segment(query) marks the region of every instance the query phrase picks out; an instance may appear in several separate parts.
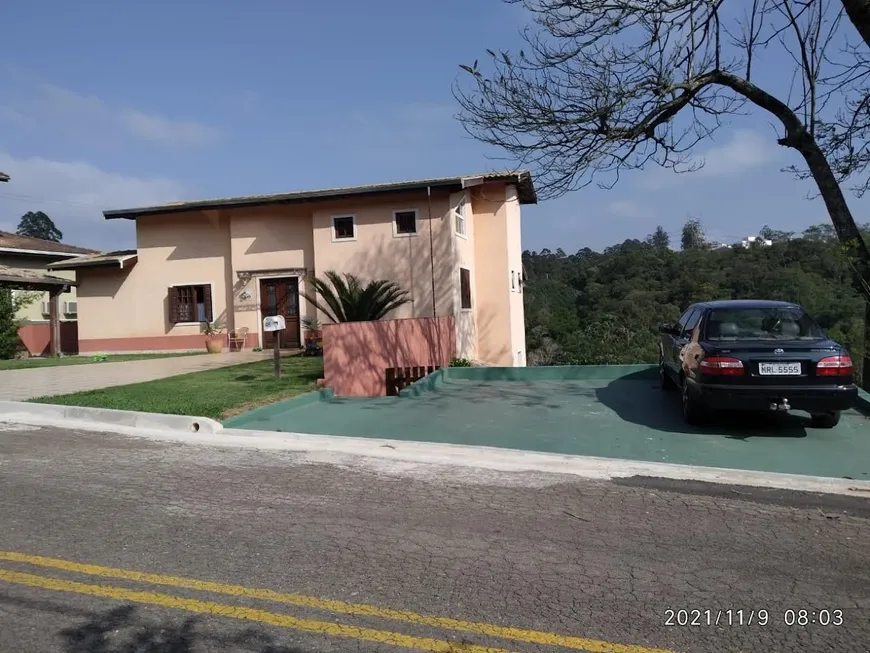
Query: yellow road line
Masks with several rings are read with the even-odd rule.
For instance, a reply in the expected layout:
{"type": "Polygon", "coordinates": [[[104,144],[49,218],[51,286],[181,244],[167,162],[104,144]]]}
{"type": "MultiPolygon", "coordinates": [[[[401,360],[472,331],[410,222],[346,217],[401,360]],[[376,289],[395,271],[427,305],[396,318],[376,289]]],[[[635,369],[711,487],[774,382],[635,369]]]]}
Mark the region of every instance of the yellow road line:
{"type": "Polygon", "coordinates": [[[544,645],[548,645],[581,650],[590,653],[673,653],[673,651],[636,645],[619,644],[605,641],[461,620],[445,617],[428,616],[408,611],[340,601],[221,583],[106,567],[14,552],[0,552],[0,560],[5,560],[89,575],[134,581],[288,604],[338,613],[373,617],[411,623],[430,627],[460,631],[544,645]]]}
{"type": "Polygon", "coordinates": [[[191,612],[251,621],[296,630],[337,637],[347,638],[439,653],[510,653],[504,649],[412,636],[394,632],[352,626],[296,617],[262,610],[184,598],[161,593],[137,591],[117,587],[94,585],[24,573],[0,570],[0,581],[43,589],[60,591],[183,610],[191,612]]]}

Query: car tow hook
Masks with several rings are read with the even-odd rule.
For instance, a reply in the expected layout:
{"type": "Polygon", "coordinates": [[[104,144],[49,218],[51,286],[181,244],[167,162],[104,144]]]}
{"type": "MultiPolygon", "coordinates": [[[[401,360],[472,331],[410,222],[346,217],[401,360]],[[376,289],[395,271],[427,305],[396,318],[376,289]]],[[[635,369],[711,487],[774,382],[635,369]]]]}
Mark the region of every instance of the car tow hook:
{"type": "Polygon", "coordinates": [[[783,398],[780,400],[771,402],[770,406],[770,410],[775,411],[789,411],[791,408],[787,398],[783,398]]]}

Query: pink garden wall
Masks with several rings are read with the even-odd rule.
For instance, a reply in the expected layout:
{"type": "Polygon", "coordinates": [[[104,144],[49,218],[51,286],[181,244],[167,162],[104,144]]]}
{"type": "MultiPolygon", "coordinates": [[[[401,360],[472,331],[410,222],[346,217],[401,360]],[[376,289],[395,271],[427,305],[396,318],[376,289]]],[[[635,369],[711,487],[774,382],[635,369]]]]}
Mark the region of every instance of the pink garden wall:
{"type": "Polygon", "coordinates": [[[324,358],[324,375],[327,386],[332,388],[336,396],[384,396],[386,392],[385,376],[387,368],[396,368],[422,366],[448,366],[455,353],[455,341],[454,318],[449,316],[434,318],[415,318],[370,322],[356,322],[324,325],[322,329],[324,358]]]}

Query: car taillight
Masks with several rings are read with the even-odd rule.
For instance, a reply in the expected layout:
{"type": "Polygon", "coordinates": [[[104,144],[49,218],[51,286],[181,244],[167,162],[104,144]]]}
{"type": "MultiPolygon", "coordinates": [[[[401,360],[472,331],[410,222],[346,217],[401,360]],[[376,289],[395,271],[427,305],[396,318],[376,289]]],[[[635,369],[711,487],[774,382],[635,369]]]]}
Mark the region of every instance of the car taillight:
{"type": "Polygon", "coordinates": [[[710,375],[719,375],[736,376],[743,375],[744,371],[744,365],[739,359],[721,356],[712,356],[703,359],[700,363],[702,373],[710,375]]]}
{"type": "Polygon", "coordinates": [[[853,363],[851,357],[847,355],[837,355],[823,358],[816,364],[816,376],[847,376],[853,374],[853,363]]]}

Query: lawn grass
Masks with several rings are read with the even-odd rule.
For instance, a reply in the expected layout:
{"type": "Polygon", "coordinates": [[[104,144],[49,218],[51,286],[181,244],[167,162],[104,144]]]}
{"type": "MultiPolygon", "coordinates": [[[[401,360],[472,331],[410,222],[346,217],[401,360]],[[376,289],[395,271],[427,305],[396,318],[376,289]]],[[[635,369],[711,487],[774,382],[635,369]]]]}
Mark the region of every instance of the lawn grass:
{"type": "Polygon", "coordinates": [[[206,354],[206,351],[143,354],[129,354],[107,355],[104,360],[96,361],[94,355],[69,356],[53,358],[48,357],[42,358],[10,359],[11,360],[0,359],[0,370],[25,369],[31,368],[91,364],[101,364],[117,362],[177,357],[206,354]]]}
{"type": "Polygon", "coordinates": [[[282,359],[282,377],[279,381],[274,375],[274,363],[272,359],[171,377],[153,381],[62,395],[33,398],[31,402],[186,415],[224,419],[259,406],[289,398],[315,389],[315,381],[323,376],[323,359],[319,357],[288,356],[282,359]]]}

